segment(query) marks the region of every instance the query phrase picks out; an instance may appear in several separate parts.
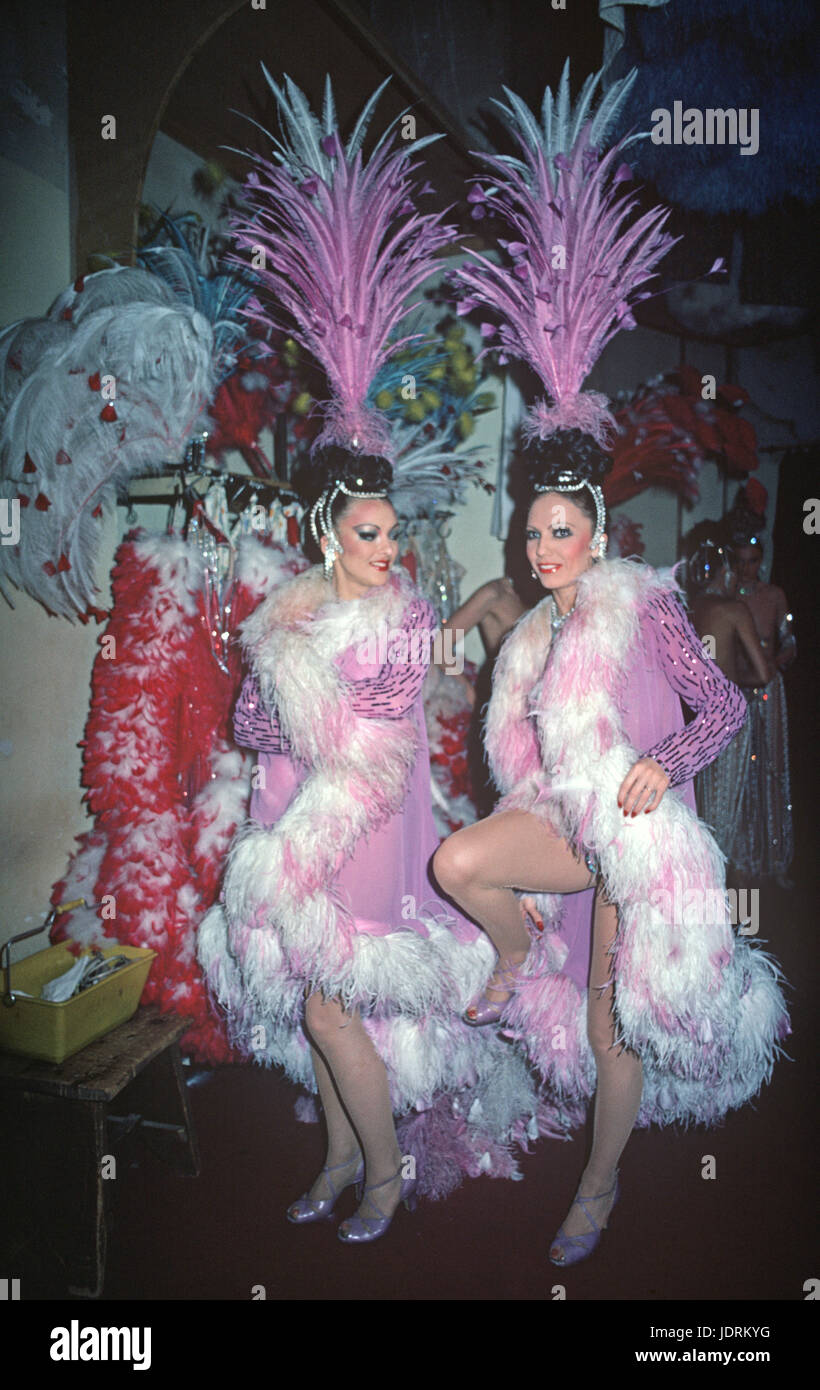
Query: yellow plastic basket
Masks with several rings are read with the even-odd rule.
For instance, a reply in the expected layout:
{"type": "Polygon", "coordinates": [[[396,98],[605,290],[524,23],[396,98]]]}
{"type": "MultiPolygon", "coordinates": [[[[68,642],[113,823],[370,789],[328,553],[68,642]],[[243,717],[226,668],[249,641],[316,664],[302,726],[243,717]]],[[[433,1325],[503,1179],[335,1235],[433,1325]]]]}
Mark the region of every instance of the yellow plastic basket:
{"type": "Polygon", "coordinates": [[[136,1012],[156,951],[112,942],[101,949],[103,956],[123,955],[133,962],[74,997],[62,1003],[49,1002],[38,997],[44,984],[66,971],[77,958],[64,942],[27,957],[12,967],[11,991],[15,998],[11,1005],[0,1001],[0,1050],[54,1063],[60,1063],[131,1017],[136,1012]],[[32,998],[21,997],[16,991],[23,991],[32,998]]]}

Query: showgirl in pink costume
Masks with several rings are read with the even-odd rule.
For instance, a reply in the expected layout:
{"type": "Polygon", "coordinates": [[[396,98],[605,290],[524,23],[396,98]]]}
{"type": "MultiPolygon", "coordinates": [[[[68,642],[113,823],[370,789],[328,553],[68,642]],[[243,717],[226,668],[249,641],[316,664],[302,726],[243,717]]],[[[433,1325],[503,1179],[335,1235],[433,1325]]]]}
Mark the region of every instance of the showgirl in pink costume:
{"type": "Polygon", "coordinates": [[[617,1162],[635,1122],[714,1121],[758,1092],[788,1027],[775,966],[745,940],[734,941],[727,913],[721,853],[695,813],[691,778],[727,744],[745,721],[744,698],[706,655],[680,604],[674,579],[633,561],[606,561],[603,498],[598,484],[608,462],[594,442],[575,431],[553,436],[539,453],[544,472],[528,516],[527,556],[548,596],[519,623],[501,650],[487,724],[488,755],[503,799],[491,818],[456,833],[439,849],[433,865],[440,884],[489,934],[500,956],[488,988],[466,1014],[476,1025],[502,1020],[552,1088],[576,1105],[596,1090],[593,1146],[572,1208],[551,1249],[553,1263],[570,1264],[590,1254],[617,1198],[617,1162]],[[553,897],[523,900],[536,929],[532,946],[515,890],[553,897]],[[681,699],[696,713],[684,726],[681,699]]]}
{"type": "Polygon", "coordinates": [[[420,1191],[439,1196],[464,1173],[515,1174],[506,1141],[525,1138],[539,1106],[524,1061],[492,1033],[478,1037],[459,1016],[488,972],[492,952],[479,930],[437,901],[427,868],[438,839],[432,821],[429,766],[420,693],[436,619],[405,575],[391,573],[398,552],[395,511],[386,497],[384,460],[347,458],[313,511],[326,561],[277,589],[242,627],[252,671],[236,709],[236,740],[259,750],[249,822],[232,847],[224,883],[224,908],[213,909],[200,927],[198,952],[212,991],[227,1012],[232,1041],[262,1062],[281,1064],[292,1078],[319,1092],[327,1129],[327,1164],[311,1189],[288,1210],[292,1223],[328,1218],[340,1191],[365,1179],[367,1186],[357,1215],[339,1228],[345,1242],[373,1240],[385,1231],[399,1202],[420,1191]],[[406,1142],[419,1172],[401,1157],[392,1110],[422,1112],[406,1142]]]}
{"type": "Polygon", "coordinates": [[[548,595],[509,635],[499,655],[487,723],[487,752],[503,800],[490,819],[455,833],[434,857],[438,881],[487,931],[500,957],[490,985],[466,1015],[476,1026],[502,1020],[549,1087],[576,1114],[595,1088],[594,1143],[577,1196],[550,1252],[555,1264],[571,1264],[591,1253],[617,1197],[617,1164],[634,1122],[713,1121],[758,1092],[788,1027],[776,966],[746,940],[732,941],[720,849],[695,815],[691,779],[735,734],[745,719],[743,696],[707,658],[679,603],[674,578],[627,560],[606,561],[605,509],[601,484],[614,422],[605,397],[581,388],[605,343],[636,324],[632,311],[670,246],[662,207],[639,214],[623,140],[602,154],[607,129],[636,75],[612,84],[594,111],[599,76],[588,79],[572,112],[567,67],[556,99],[546,91],[539,121],[512,92],[498,110],[518,141],[518,157],[483,156],[493,183],[478,196],[507,224],[498,262],[476,254],[456,275],[468,294],[462,306],[496,314],[500,346],[535,369],[548,394],[531,408],[522,432],[534,447],[538,478],[529,514],[527,557],[548,595]],[[523,903],[537,930],[531,946],[515,890],[552,896],[523,903]],[[681,698],[696,714],[684,727],[681,698]]]}

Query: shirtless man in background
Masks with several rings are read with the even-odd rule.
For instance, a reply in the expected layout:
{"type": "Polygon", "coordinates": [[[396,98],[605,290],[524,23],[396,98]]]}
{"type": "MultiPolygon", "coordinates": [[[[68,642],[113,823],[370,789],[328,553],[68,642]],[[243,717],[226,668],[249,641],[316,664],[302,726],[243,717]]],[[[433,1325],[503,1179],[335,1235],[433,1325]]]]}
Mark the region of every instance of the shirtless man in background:
{"type": "Polygon", "coordinates": [[[487,657],[492,659],[496,656],[503,639],[526,610],[516,592],[510,579],[505,577],[487,582],[476,590],[442,625],[451,628],[460,640],[472,629],[478,626],[487,657]]]}
{"type": "Polygon", "coordinates": [[[707,645],[710,654],[727,677],[741,687],[767,685],[774,676],[775,670],[758,637],[758,633],[747,606],[736,594],[738,583],[736,574],[726,568],[710,587],[700,590],[692,605],[691,614],[693,626],[707,645]]]}
{"type": "MultiPolygon", "coordinates": [[[[485,755],[483,735],[483,717],[491,689],[493,665],[504,637],[527,610],[508,577],[490,580],[478,588],[442,625],[452,630],[457,641],[462,641],[468,632],[478,627],[487,656],[477,676],[475,687],[462,675],[473,714],[465,749],[469,761],[474,803],[480,816],[488,814],[492,809],[496,796],[485,755]]],[[[443,661],[443,668],[447,674],[452,674],[443,661]]]]}
{"type": "Polygon", "coordinates": [[[784,591],[780,587],[759,581],[758,575],[763,556],[763,545],[759,540],[734,549],[734,569],[737,575],[737,595],[751,614],[757,634],[765,651],[774,661],[778,670],[784,671],[795,658],[795,642],[790,630],[791,617],[784,591]]]}

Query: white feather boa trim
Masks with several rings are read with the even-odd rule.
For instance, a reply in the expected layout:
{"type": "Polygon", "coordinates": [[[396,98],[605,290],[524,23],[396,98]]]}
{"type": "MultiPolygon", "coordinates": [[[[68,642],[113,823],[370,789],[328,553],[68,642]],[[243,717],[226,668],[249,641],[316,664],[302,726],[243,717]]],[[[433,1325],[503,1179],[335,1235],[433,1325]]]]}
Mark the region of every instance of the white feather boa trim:
{"type": "Polygon", "coordinates": [[[263,1064],[281,1065],[292,1079],[312,1089],[315,1085],[308,1043],[302,1025],[306,986],[357,1008],[388,1073],[394,1111],[426,1113],[439,1096],[450,1095],[454,1130],[478,1147],[477,1170],[496,1171],[498,1156],[491,1160],[492,1144],[535,1127],[561,1136],[570,1125],[567,1112],[540,1104],[524,1060],[491,1030],[470,1029],[460,1016],[488,978],[494,953],[485,935],[477,931],[471,940],[458,940],[441,905],[417,909],[428,935],[408,926],[377,936],[355,933],[331,887],[340,864],[368,831],[402,806],[419,743],[413,720],[361,718],[353,712],[333,658],[379,631],[403,626],[409,604],[422,602],[403,576],[362,603],[329,603],[325,582],[316,570],[290,582],[266,601],[244,626],[243,635],[267,699],[273,698],[293,752],[310,770],[286,811],[271,829],[248,824],[231,850],[224,888],[224,908],[214,907],[199,926],[198,954],[214,996],[225,1009],[231,1042],[263,1064]]]}
{"type": "MultiPolygon", "coordinates": [[[[268,1011],[272,1008],[265,966],[260,960],[258,980],[252,964],[262,944],[253,935],[273,936],[287,971],[304,985],[367,1011],[377,1004],[416,1013],[439,1007],[456,992],[446,956],[415,930],[399,928],[383,936],[358,935],[333,890],[333,879],[362,839],[401,809],[418,749],[418,735],[412,718],[370,718],[354,713],[334,659],[373,634],[400,627],[409,605],[422,603],[409,581],[399,574],[365,600],[343,603],[329,597],[328,586],[317,567],[294,579],[272,594],[243,626],[243,642],[251,655],[265,701],[274,701],[293,754],[309,771],[283,816],[269,829],[249,821],[236,839],[229,855],[223,894],[231,950],[241,962],[249,990],[268,1011]]],[[[285,992],[278,1005],[287,1011],[293,1002],[285,992]]],[[[265,940],[264,952],[274,951],[273,941],[265,940]]]]}
{"type": "MultiPolygon", "coordinates": [[[[575,616],[562,632],[550,662],[549,598],[522,620],[501,651],[488,719],[488,750],[494,775],[505,797],[498,809],[531,809],[539,790],[549,787],[548,816],[556,831],[574,845],[597,856],[608,897],[618,905],[619,926],[612,957],[616,1024],[620,1040],[643,1057],[644,1066],[643,1120],[713,1120],[753,1096],[767,1078],[789,1026],[776,964],[748,940],[733,938],[726,899],[723,857],[711,834],[676,794],[668,792],[652,815],[625,820],[617,805],[617,789],[640,754],[626,739],[616,699],[633,658],[641,613],[653,595],[676,587],[672,575],[661,576],[634,562],[617,560],[596,564],[579,582],[575,616]]],[[[543,1031],[578,1024],[555,1011],[553,999],[526,987],[509,1013],[510,1027],[527,1039],[543,1070],[554,1075],[560,1063],[562,1093],[589,1093],[590,1057],[579,1041],[574,1076],[566,1074],[566,1057],[551,1056],[543,1031]]],[[[541,900],[553,924],[561,912],[560,896],[541,900]]],[[[573,1010],[583,1009],[583,997],[574,990],[573,1010]]]]}

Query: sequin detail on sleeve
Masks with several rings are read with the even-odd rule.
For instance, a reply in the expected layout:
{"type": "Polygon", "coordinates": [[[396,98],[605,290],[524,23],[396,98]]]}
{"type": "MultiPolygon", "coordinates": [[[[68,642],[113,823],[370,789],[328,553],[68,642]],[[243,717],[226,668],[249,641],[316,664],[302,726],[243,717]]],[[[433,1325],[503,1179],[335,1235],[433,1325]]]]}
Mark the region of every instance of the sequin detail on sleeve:
{"type": "Polygon", "coordinates": [[[741,691],[722,672],[715,662],[705,653],[702,640],[691,625],[679,600],[670,594],[654,597],[649,610],[651,630],[662,671],[673,690],[696,715],[684,729],[670,735],[646,751],[642,756],[654,758],[665,770],[673,787],[689,781],[706,766],[713,761],[744,725],[747,715],[746,702],[741,691]]]}
{"type": "Polygon", "coordinates": [[[389,636],[387,648],[387,658],[376,676],[350,682],[352,708],[356,714],[366,717],[399,718],[406,714],[414,704],[427,674],[436,622],[432,606],[424,600],[417,600],[410,605],[401,628],[389,636]]]}
{"type": "Polygon", "coordinates": [[[235,742],[240,746],[267,753],[281,753],[289,751],[289,745],[280,728],[276,711],[269,713],[263,705],[256,676],[251,673],[245,677],[235,709],[233,722],[235,742]]]}
{"type": "MultiPolygon", "coordinates": [[[[350,702],[354,712],[363,717],[400,718],[410,710],[415,702],[427,673],[436,623],[432,607],[425,600],[417,600],[410,605],[401,628],[389,635],[386,659],[376,676],[349,680],[350,702]]],[[[262,701],[257,680],[252,672],[244,680],[234,713],[234,739],[238,745],[267,753],[286,753],[291,747],[280,727],[276,710],[269,714],[262,701]]]]}

